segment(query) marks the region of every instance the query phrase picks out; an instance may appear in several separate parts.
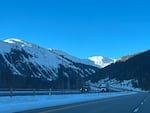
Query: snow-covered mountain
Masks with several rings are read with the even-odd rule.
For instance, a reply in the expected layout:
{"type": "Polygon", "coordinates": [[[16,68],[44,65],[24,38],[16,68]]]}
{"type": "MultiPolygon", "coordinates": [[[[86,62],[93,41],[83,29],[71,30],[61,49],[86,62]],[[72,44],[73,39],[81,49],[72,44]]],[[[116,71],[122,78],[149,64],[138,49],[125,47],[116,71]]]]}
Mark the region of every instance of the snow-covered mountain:
{"type": "Polygon", "coordinates": [[[101,56],[94,56],[87,59],[91,60],[93,62],[95,62],[93,63],[101,67],[102,68],[103,68],[111,64],[111,63],[115,63],[116,61],[116,59],[109,58],[101,56]]]}
{"type": "MultiPolygon", "coordinates": [[[[55,86],[59,86],[56,88],[60,88],[62,87],[64,88],[68,86],[61,86],[63,85],[61,84],[65,85],[66,81],[68,81],[71,83],[69,87],[75,88],[77,85],[81,85],[81,83],[85,80],[89,79],[95,72],[99,70],[98,68],[93,66],[94,65],[90,65],[91,61],[86,61],[86,62],[78,58],[72,56],[64,52],[53,49],[46,49],[39,46],[22,40],[16,39],[8,39],[0,42],[0,79],[1,77],[0,82],[5,84],[3,85],[7,87],[9,81],[9,77],[15,77],[11,75],[21,75],[19,76],[14,76],[20,78],[17,78],[21,81],[18,82],[21,84],[20,82],[25,85],[26,80],[34,82],[31,80],[34,78],[38,79],[42,79],[44,81],[46,80],[48,84],[55,81],[55,86]],[[26,78],[22,80],[20,77],[24,77],[26,78]]],[[[14,79],[13,85],[14,83],[16,86],[15,82],[17,79],[14,79]]]]}

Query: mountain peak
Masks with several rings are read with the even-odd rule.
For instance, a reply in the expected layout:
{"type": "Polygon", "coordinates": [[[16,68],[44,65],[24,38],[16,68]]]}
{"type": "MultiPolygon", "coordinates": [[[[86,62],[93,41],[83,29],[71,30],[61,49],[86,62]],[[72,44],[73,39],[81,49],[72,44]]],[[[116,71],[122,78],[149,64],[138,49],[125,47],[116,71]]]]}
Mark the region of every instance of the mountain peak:
{"type": "Polygon", "coordinates": [[[11,43],[21,43],[25,42],[21,40],[16,38],[12,38],[4,40],[4,42],[11,43]]]}
{"type": "Polygon", "coordinates": [[[2,41],[9,44],[13,44],[24,47],[25,46],[33,47],[32,46],[32,44],[27,42],[20,39],[15,38],[11,38],[9,39],[4,40],[2,41]]]}
{"type": "Polygon", "coordinates": [[[102,68],[108,66],[110,64],[115,62],[117,60],[115,59],[109,58],[101,56],[95,56],[88,58],[88,59],[92,61],[97,65],[100,65],[102,68]]]}

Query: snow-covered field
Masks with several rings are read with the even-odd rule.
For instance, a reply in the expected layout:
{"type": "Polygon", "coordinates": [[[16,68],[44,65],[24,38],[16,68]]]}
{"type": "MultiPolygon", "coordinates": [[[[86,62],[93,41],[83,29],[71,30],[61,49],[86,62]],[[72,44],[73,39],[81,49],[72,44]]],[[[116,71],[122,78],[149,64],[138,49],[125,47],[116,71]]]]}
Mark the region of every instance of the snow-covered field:
{"type": "Polygon", "coordinates": [[[88,94],[82,94],[64,95],[54,95],[36,96],[23,96],[9,97],[0,97],[0,113],[11,113],[21,111],[33,109],[47,107],[52,106],[56,106],[61,105],[74,103],[87,101],[99,99],[114,97],[118,96],[122,96],[126,95],[137,94],[134,92],[118,92],[116,93],[106,93],[88,94]]]}

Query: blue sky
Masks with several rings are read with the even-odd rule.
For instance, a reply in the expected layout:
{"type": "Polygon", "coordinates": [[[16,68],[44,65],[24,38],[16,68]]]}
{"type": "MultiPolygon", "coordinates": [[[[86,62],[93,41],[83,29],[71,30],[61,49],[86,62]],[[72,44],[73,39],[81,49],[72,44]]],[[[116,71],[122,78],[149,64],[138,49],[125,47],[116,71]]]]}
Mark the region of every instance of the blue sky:
{"type": "Polygon", "coordinates": [[[150,2],[142,0],[0,0],[0,40],[11,38],[19,38],[42,46],[46,48],[54,48],[62,50],[67,52],[75,56],[82,58],[86,58],[95,55],[101,55],[113,58],[118,58],[122,56],[150,49],[150,2]]]}

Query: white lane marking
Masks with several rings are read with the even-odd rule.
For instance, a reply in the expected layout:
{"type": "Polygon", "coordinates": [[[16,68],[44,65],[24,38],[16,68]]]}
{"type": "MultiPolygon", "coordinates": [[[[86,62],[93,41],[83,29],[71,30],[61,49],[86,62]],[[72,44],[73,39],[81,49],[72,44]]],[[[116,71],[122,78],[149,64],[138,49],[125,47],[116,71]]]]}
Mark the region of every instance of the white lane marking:
{"type": "Polygon", "coordinates": [[[149,97],[150,96],[147,96],[136,109],[135,108],[133,112],[136,113],[137,113],[142,105],[146,102],[149,97]]]}
{"type": "Polygon", "coordinates": [[[136,108],[134,111],[134,113],[137,113],[139,110],[139,108],[136,108]]]}

